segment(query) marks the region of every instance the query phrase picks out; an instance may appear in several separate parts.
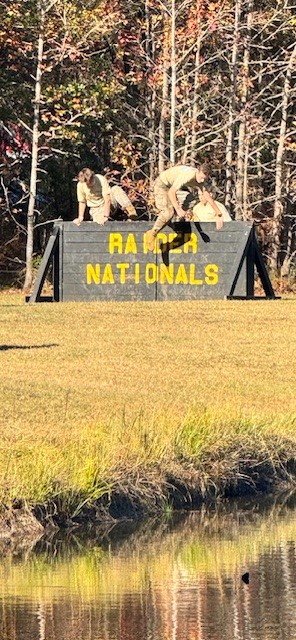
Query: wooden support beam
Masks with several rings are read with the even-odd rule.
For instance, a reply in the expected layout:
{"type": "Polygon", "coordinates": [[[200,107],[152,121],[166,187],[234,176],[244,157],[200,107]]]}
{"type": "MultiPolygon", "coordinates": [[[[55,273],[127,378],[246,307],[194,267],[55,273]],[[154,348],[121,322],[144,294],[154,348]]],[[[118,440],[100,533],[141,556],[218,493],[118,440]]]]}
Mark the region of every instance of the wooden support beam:
{"type": "MultiPolygon", "coordinates": [[[[31,296],[29,298],[28,302],[32,303],[44,301],[41,295],[42,288],[52,259],[55,251],[57,252],[59,236],[59,228],[55,227],[50,237],[44,253],[31,296]]],[[[46,295],[46,301],[48,301],[48,297],[46,295]]],[[[55,299],[55,297],[52,298],[55,299]]]]}

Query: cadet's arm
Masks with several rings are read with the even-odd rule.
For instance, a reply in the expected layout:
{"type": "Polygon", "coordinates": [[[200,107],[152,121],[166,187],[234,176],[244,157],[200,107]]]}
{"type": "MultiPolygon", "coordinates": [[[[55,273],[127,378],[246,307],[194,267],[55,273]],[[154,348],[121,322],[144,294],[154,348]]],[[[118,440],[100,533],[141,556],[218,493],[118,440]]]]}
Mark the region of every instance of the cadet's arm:
{"type": "Polygon", "coordinates": [[[104,214],[106,218],[109,218],[110,214],[111,204],[111,199],[110,194],[107,194],[103,196],[104,198],[104,214]]]}
{"type": "Polygon", "coordinates": [[[84,216],[86,208],[86,203],[84,202],[79,202],[78,205],[78,218],[77,218],[73,221],[78,227],[84,219],[84,216]]]}
{"type": "Polygon", "coordinates": [[[222,214],[214,200],[210,194],[206,191],[204,191],[204,195],[207,202],[211,205],[214,210],[216,218],[216,225],[217,229],[221,229],[223,227],[223,223],[222,214]]]}
{"type": "Polygon", "coordinates": [[[171,202],[175,210],[179,216],[183,217],[187,214],[186,213],[182,208],[179,203],[177,199],[177,190],[173,183],[168,192],[168,195],[171,202]]]}

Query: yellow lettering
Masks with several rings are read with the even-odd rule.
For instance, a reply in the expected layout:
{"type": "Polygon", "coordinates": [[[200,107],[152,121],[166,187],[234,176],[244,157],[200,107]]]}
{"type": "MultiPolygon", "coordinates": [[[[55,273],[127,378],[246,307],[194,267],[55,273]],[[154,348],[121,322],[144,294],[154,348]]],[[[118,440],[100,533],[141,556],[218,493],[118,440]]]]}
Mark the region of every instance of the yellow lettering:
{"type": "Polygon", "coordinates": [[[207,264],[205,268],[205,273],[206,275],[205,280],[206,284],[213,285],[217,284],[218,282],[218,272],[219,270],[217,265],[213,264],[207,264]]]}
{"type": "Polygon", "coordinates": [[[96,284],[100,284],[100,264],[96,264],[95,266],[91,264],[87,264],[86,267],[86,274],[87,284],[91,284],[93,282],[96,284]]]}
{"type": "Polygon", "coordinates": [[[134,236],[132,233],[129,233],[127,239],[124,252],[125,254],[130,253],[136,254],[137,252],[137,247],[134,236]]]}
{"type": "Polygon", "coordinates": [[[152,284],[156,282],[157,281],[158,271],[157,265],[153,263],[149,263],[146,265],[145,276],[145,280],[147,284],[152,284]]]}
{"type": "Polygon", "coordinates": [[[174,280],[174,264],[171,264],[167,267],[163,262],[160,266],[159,271],[160,271],[159,276],[159,282],[162,284],[168,283],[169,284],[173,284],[174,280]]]}
{"type": "Polygon", "coordinates": [[[141,264],[137,263],[135,265],[135,284],[139,284],[140,280],[140,265],[141,264]]]}
{"type": "Polygon", "coordinates": [[[109,254],[114,254],[117,250],[117,253],[122,254],[123,250],[123,244],[122,235],[119,233],[110,233],[109,238],[109,254]]]}
{"type": "Polygon", "coordinates": [[[128,264],[130,263],[117,263],[116,266],[120,271],[120,283],[123,284],[125,283],[126,279],[126,272],[130,265],[128,264]]]}
{"type": "Polygon", "coordinates": [[[184,247],[184,253],[188,254],[190,249],[193,254],[197,253],[198,249],[198,238],[196,234],[194,233],[190,233],[192,234],[185,234],[184,247]]]}
{"type": "Polygon", "coordinates": [[[203,284],[203,280],[195,278],[195,269],[196,265],[191,263],[189,269],[189,284],[194,285],[201,285],[203,284]]]}
{"type": "Polygon", "coordinates": [[[178,269],[175,280],[175,284],[188,284],[188,277],[185,269],[185,265],[184,264],[180,264],[178,268],[178,269]]]}
{"type": "Polygon", "coordinates": [[[175,252],[173,253],[178,254],[182,253],[182,247],[180,247],[180,242],[182,239],[182,235],[180,234],[170,233],[168,236],[168,240],[170,247],[170,251],[175,252]]]}
{"type": "Polygon", "coordinates": [[[102,279],[102,284],[108,284],[106,283],[114,284],[114,277],[111,264],[107,263],[105,266],[105,267],[102,279]]]}

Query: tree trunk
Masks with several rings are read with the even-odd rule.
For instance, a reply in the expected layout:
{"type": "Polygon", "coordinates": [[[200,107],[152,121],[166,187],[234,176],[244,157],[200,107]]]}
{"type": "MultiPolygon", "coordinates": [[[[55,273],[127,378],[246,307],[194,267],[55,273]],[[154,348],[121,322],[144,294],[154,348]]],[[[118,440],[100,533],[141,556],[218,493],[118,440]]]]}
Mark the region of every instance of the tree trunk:
{"type": "MultiPolygon", "coordinates": [[[[156,158],[156,133],[155,129],[156,109],[156,91],[155,82],[152,87],[147,87],[148,98],[146,108],[146,112],[148,123],[148,136],[149,140],[148,163],[149,187],[149,194],[152,195],[156,158]]],[[[154,61],[155,57],[155,41],[153,21],[151,20],[149,4],[148,0],[146,0],[145,5],[146,27],[146,62],[147,70],[149,70],[151,66],[151,61],[154,61]]]]}
{"type": "Polygon", "coordinates": [[[239,41],[239,31],[241,12],[241,6],[242,0],[236,0],[235,11],[235,17],[233,41],[230,78],[231,80],[231,94],[229,106],[228,131],[226,149],[226,191],[225,204],[230,210],[232,207],[233,175],[234,138],[235,130],[236,97],[237,93],[237,65],[239,41]]]}
{"type": "Polygon", "coordinates": [[[41,84],[44,41],[44,33],[45,9],[43,0],[39,0],[39,13],[40,21],[39,28],[37,65],[36,69],[34,110],[33,119],[32,142],[31,172],[30,177],[30,192],[27,217],[27,232],[26,255],[26,270],[25,281],[23,289],[26,293],[31,289],[33,277],[33,247],[34,225],[34,217],[36,194],[38,159],[39,126],[40,116],[41,84]]]}
{"type": "Polygon", "coordinates": [[[161,111],[159,125],[159,138],[158,161],[158,169],[160,174],[165,169],[166,161],[166,128],[168,117],[169,84],[169,30],[168,15],[165,11],[164,16],[164,42],[163,65],[162,97],[161,111]]]}
{"type": "Polygon", "coordinates": [[[296,44],[290,56],[287,68],[282,97],[282,101],[281,120],[279,140],[276,157],[275,195],[274,213],[272,226],[273,234],[273,242],[270,257],[270,268],[276,271],[279,266],[280,238],[283,213],[282,193],[283,187],[283,167],[285,148],[284,146],[287,128],[287,119],[289,100],[291,85],[292,70],[296,59],[296,44]]]}
{"type": "Polygon", "coordinates": [[[248,195],[248,178],[249,156],[249,143],[248,136],[246,136],[245,139],[244,162],[244,167],[243,190],[243,219],[246,220],[248,219],[249,200],[248,195]]]}
{"type": "Polygon", "coordinates": [[[239,126],[238,139],[237,164],[236,189],[236,219],[245,219],[247,214],[246,209],[246,192],[244,193],[244,186],[246,183],[247,170],[246,161],[246,146],[247,148],[246,136],[248,116],[248,95],[249,73],[250,48],[251,32],[252,18],[253,0],[249,0],[247,6],[247,13],[246,32],[244,42],[244,49],[241,94],[241,114],[239,126]]]}
{"type": "Polygon", "coordinates": [[[175,0],[171,0],[171,102],[170,125],[170,161],[173,166],[175,163],[175,140],[176,118],[176,49],[175,30],[176,26],[175,21],[176,16],[175,7],[175,0]]]}
{"type": "Polygon", "coordinates": [[[198,108],[199,88],[200,76],[199,78],[200,70],[200,61],[201,39],[200,12],[200,0],[197,0],[197,27],[198,31],[197,40],[197,47],[195,55],[195,61],[194,84],[194,93],[192,113],[191,142],[191,155],[192,159],[196,160],[197,152],[197,130],[198,108]]]}

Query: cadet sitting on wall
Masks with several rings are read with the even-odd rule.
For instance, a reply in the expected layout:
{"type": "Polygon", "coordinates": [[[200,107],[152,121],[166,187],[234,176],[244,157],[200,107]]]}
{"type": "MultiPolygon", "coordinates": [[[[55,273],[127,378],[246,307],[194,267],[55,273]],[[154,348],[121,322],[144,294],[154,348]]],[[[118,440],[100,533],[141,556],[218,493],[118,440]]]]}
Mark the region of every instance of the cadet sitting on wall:
{"type": "Polygon", "coordinates": [[[105,177],[100,174],[95,174],[90,168],[83,168],[78,175],[77,191],[78,209],[78,217],[73,221],[78,227],[84,219],[85,210],[88,205],[89,211],[92,220],[102,225],[109,219],[110,213],[114,213],[119,206],[126,212],[129,219],[136,219],[137,215],[136,211],[129,198],[120,186],[116,185],[111,187],[105,177]]]}

